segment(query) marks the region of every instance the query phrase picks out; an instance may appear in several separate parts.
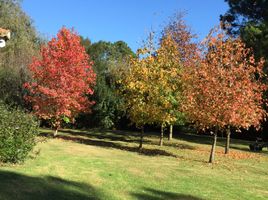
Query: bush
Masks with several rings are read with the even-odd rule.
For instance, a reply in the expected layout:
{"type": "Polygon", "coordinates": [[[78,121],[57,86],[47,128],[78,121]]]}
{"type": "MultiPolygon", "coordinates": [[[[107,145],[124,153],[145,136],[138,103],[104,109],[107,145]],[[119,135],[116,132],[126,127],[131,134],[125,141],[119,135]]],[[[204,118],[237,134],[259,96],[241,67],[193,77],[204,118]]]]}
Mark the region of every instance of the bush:
{"type": "Polygon", "coordinates": [[[27,157],[28,154],[33,148],[36,143],[35,138],[38,133],[39,123],[31,115],[27,114],[22,111],[18,109],[7,109],[2,102],[0,103],[0,162],[7,162],[16,163],[24,161],[27,157]]]}

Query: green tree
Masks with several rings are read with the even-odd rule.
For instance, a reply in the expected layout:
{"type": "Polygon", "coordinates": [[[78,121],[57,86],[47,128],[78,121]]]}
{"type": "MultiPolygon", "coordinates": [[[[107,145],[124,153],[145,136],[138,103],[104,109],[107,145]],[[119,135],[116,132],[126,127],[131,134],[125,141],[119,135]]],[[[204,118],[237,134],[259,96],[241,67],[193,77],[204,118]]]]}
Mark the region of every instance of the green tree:
{"type": "Polygon", "coordinates": [[[1,85],[0,98],[4,100],[5,102],[13,104],[23,105],[23,95],[24,91],[22,87],[22,84],[29,79],[28,73],[27,66],[31,61],[32,57],[38,54],[39,44],[41,43],[41,39],[38,36],[30,18],[23,11],[20,4],[21,1],[17,0],[0,0],[0,27],[11,30],[11,40],[8,42],[6,47],[0,49],[0,81],[1,85]]]}
{"type": "Polygon", "coordinates": [[[88,49],[89,49],[91,45],[91,41],[88,37],[84,38],[83,36],[80,36],[80,41],[82,46],[83,45],[84,46],[86,51],[88,51],[88,49]]]}
{"type": "Polygon", "coordinates": [[[114,73],[115,69],[120,66],[124,65],[125,61],[129,55],[135,55],[125,42],[121,41],[118,41],[114,43],[102,41],[100,41],[90,45],[87,51],[91,58],[94,63],[93,68],[97,75],[96,84],[94,88],[94,94],[92,98],[96,103],[92,108],[92,115],[90,116],[84,115],[80,117],[80,122],[84,125],[90,121],[92,122],[91,126],[95,126],[105,128],[110,128],[116,126],[123,114],[120,108],[120,105],[122,100],[116,93],[116,88],[115,79],[116,73],[114,73]]]}
{"type": "MultiPolygon", "coordinates": [[[[268,57],[268,41],[267,37],[268,33],[268,0],[239,0],[241,1],[233,0],[225,0],[229,5],[229,10],[225,14],[220,17],[225,29],[228,30],[228,33],[235,36],[240,35],[243,41],[248,47],[252,47],[256,58],[259,59],[263,56],[267,61],[268,57]]],[[[268,65],[266,61],[266,72],[268,65]]]]}

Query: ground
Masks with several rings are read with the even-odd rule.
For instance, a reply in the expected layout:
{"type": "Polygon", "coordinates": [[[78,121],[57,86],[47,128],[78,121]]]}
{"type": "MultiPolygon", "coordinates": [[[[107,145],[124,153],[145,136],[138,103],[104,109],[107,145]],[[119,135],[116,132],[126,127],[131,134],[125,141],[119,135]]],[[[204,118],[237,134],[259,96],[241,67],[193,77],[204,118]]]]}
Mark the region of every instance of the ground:
{"type": "Polygon", "coordinates": [[[101,131],[92,130],[88,131],[68,130],[62,130],[57,138],[52,138],[52,132],[48,130],[41,130],[41,136],[37,139],[40,141],[31,156],[24,164],[14,165],[0,165],[0,199],[8,200],[49,199],[57,199],[76,200],[81,199],[112,200],[122,199],[139,200],[194,200],[209,199],[213,200],[222,199],[235,199],[239,200],[268,199],[268,154],[267,149],[261,153],[253,153],[248,151],[248,141],[231,140],[231,153],[227,156],[223,154],[224,139],[219,139],[219,145],[217,149],[216,160],[215,164],[208,164],[211,137],[177,133],[176,138],[171,141],[164,140],[164,147],[158,147],[158,136],[154,133],[146,134],[143,151],[137,150],[139,134],[135,132],[115,131],[101,131]]]}

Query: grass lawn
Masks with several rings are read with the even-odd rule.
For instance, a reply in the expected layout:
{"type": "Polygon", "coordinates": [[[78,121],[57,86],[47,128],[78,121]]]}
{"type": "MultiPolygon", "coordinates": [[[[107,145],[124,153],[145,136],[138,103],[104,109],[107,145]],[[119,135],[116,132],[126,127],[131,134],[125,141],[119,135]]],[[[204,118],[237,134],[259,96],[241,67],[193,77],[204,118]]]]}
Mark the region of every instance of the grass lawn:
{"type": "Polygon", "coordinates": [[[268,153],[266,149],[261,153],[252,153],[248,151],[248,142],[236,140],[231,141],[231,153],[227,156],[223,154],[223,149],[224,140],[219,139],[215,164],[211,165],[207,163],[209,157],[210,145],[212,138],[203,136],[177,134],[177,138],[170,141],[164,140],[164,147],[159,148],[157,135],[151,134],[146,134],[143,151],[138,151],[138,133],[129,133],[121,131],[110,132],[67,130],[62,130],[57,138],[50,137],[52,131],[46,130],[41,130],[43,136],[39,138],[40,142],[37,146],[31,159],[27,160],[24,164],[11,166],[5,165],[0,165],[0,199],[9,200],[44,199],[48,200],[59,199],[73,200],[82,199],[113,200],[117,199],[158,200],[194,200],[209,199],[213,200],[222,199],[235,199],[239,200],[268,199],[268,153]]]}

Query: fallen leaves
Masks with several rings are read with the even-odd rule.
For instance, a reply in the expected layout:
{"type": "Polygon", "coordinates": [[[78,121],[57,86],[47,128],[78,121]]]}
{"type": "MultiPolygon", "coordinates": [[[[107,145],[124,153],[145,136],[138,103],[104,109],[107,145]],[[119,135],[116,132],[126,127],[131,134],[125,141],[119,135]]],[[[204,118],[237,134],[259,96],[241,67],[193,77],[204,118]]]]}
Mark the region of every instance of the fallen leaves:
{"type": "MultiPolygon", "coordinates": [[[[227,154],[225,154],[224,149],[216,149],[216,152],[217,156],[225,158],[236,159],[234,160],[249,159],[259,159],[263,156],[259,155],[261,154],[249,152],[243,151],[233,150],[233,149],[227,154]]],[[[201,154],[205,155],[209,155],[211,150],[210,147],[206,148],[202,147],[199,147],[194,150],[201,154]]]]}

